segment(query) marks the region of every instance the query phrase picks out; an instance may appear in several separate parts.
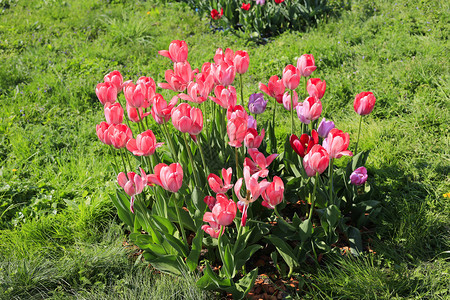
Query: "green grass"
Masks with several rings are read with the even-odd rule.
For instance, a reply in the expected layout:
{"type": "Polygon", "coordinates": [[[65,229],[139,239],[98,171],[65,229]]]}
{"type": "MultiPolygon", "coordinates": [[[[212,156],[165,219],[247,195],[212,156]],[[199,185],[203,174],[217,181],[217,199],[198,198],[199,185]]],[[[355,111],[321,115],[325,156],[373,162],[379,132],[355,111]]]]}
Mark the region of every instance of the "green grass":
{"type": "MultiPolygon", "coordinates": [[[[325,116],[334,120],[339,128],[350,133],[353,150],[358,127],[358,119],[352,108],[354,96],[361,91],[373,91],[377,99],[375,111],[364,119],[360,145],[361,150],[372,150],[367,163],[371,182],[376,183],[376,199],[383,201],[383,210],[376,223],[372,247],[376,253],[359,258],[329,258],[320,269],[305,268],[304,290],[297,295],[304,298],[373,299],[413,298],[445,299],[449,293],[450,204],[443,194],[450,192],[449,167],[449,89],[448,22],[449,4],[445,1],[352,1],[352,5],[307,32],[287,32],[264,45],[258,45],[229,34],[210,32],[208,21],[199,19],[190,9],[178,3],[157,4],[141,1],[33,1],[11,1],[0,13],[0,298],[85,298],[89,299],[186,298],[198,299],[212,296],[196,290],[191,277],[177,279],[159,274],[141,264],[135,266],[122,245],[124,238],[108,195],[115,190],[114,174],[109,166],[110,154],[95,136],[95,125],[103,120],[101,105],[95,96],[95,86],[107,72],[117,69],[128,79],[136,80],[141,75],[152,76],[156,82],[162,82],[164,70],[170,67],[168,60],[156,54],[158,50],[166,49],[172,39],[185,39],[189,46],[189,61],[194,68],[212,59],[217,48],[247,49],[251,62],[244,89],[246,95],[256,92],[259,81],[266,83],[271,75],[280,76],[285,65],[294,63],[302,53],[313,53],[318,67],[313,76],[327,80],[327,90],[323,99],[325,116]]],[[[278,112],[279,124],[289,124],[290,114],[278,112]]],[[[283,136],[290,129],[281,127],[278,135],[283,136]]]]}

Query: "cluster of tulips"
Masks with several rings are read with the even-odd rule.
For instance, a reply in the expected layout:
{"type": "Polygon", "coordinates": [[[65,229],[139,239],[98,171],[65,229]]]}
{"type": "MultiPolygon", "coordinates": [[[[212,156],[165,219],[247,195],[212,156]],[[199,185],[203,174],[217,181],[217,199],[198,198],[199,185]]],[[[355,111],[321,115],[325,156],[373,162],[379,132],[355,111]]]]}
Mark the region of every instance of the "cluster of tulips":
{"type": "MultiPolygon", "coordinates": [[[[262,236],[267,235],[265,241],[274,245],[292,272],[299,260],[291,262],[285,254],[290,230],[301,237],[301,246],[291,252],[294,257],[305,255],[304,240],[312,237],[316,195],[321,182],[327,196],[320,204],[316,214],[331,218],[340,217],[339,193],[333,186],[333,160],[345,156],[351,156],[349,134],[337,129],[332,121],[318,120],[322,112],[322,99],[326,89],[326,82],[318,78],[309,78],[316,68],[313,55],[307,54],[301,56],[295,65],[286,65],[281,79],[274,74],[266,85],[260,82],[259,88],[262,93],[253,93],[248,100],[248,112],[244,107],[243,76],[249,68],[250,60],[247,51],[217,50],[212,63],[205,61],[200,70],[192,69],[188,60],[188,45],[183,41],[176,40],[171,43],[168,50],[160,50],[159,54],[170,59],[174,67],[165,72],[165,82],[156,84],[152,77],[141,77],[135,82],[125,81],[118,70],[105,75],[104,82],[97,84],[96,93],[103,106],[106,120],[96,126],[97,137],[113,151],[114,167],[118,172],[117,181],[122,190],[112,199],[118,210],[119,217],[134,231],[130,236],[144,251],[144,257],[160,270],[176,274],[197,270],[201,247],[216,246],[224,267],[219,276],[212,271],[208,264],[199,283],[200,287],[224,289],[242,298],[249,290],[234,279],[254,252],[260,249],[262,236]],[[294,204],[303,193],[301,189],[313,183],[313,191],[306,192],[310,210],[303,216],[287,220],[277,208],[285,199],[285,184],[298,183],[290,192],[296,194],[287,201],[294,204]],[[280,155],[276,153],[275,122],[276,107],[280,104],[291,114],[291,134],[286,145],[291,145],[280,155]],[[258,131],[257,116],[265,111],[270,98],[274,99],[272,109],[272,122],[266,121],[268,128],[258,131]],[[267,224],[273,215],[286,235],[277,235],[267,224]],[[300,78],[305,78],[307,98],[300,102],[300,78]],[[237,104],[238,94],[233,84],[237,75],[240,79],[241,104],[237,104]],[[169,102],[158,92],[157,87],[170,91],[173,95],[169,102]],[[158,136],[164,136],[166,144],[159,142],[150,128],[157,129],[158,136]],[[318,177],[328,168],[328,185],[318,177]],[[120,90],[124,93],[125,102],[123,107],[120,101],[120,90]],[[296,123],[301,125],[300,138],[296,134],[296,123]],[[270,210],[275,214],[261,212],[260,206],[270,210]],[[272,147],[267,147],[266,130],[272,147]],[[292,153],[296,153],[301,160],[293,158],[292,153]],[[278,168],[270,168],[275,161],[278,168]],[[231,230],[224,235],[227,225],[231,230]],[[128,118],[124,118],[125,105],[128,118]],[[222,173],[221,179],[214,171],[222,173]],[[190,232],[193,240],[186,238],[190,232]],[[292,162],[298,162],[298,166],[292,166],[292,162]]],[[[373,111],[375,97],[369,91],[355,96],[354,109],[361,117],[373,111]]],[[[367,181],[367,171],[362,165],[358,168],[354,165],[347,180],[357,188],[367,181]]],[[[240,279],[248,285],[253,282],[257,272],[257,268],[240,279]]],[[[335,236],[335,222],[319,236],[335,236]]]]}

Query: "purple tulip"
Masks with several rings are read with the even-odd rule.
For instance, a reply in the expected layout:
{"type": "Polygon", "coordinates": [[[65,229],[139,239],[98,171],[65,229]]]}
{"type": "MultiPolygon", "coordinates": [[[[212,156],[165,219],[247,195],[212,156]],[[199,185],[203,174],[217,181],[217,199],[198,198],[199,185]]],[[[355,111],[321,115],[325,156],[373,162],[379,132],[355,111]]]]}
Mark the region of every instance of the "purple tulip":
{"type": "Polygon", "coordinates": [[[256,130],[257,128],[257,123],[253,116],[249,115],[248,118],[248,123],[247,127],[248,129],[252,128],[256,130]]]}
{"type": "Polygon", "coordinates": [[[255,93],[250,96],[249,99],[248,107],[250,112],[254,114],[260,114],[264,112],[268,101],[265,101],[263,95],[263,93],[255,93]]]}
{"type": "Polygon", "coordinates": [[[319,136],[323,137],[321,138],[325,138],[327,137],[330,130],[336,127],[333,121],[327,121],[325,120],[327,119],[323,118],[318,127],[317,131],[319,136]]]}
{"type": "Polygon", "coordinates": [[[367,173],[367,169],[364,167],[360,167],[356,169],[350,176],[351,183],[354,185],[359,186],[363,184],[367,181],[368,176],[367,173]]]}

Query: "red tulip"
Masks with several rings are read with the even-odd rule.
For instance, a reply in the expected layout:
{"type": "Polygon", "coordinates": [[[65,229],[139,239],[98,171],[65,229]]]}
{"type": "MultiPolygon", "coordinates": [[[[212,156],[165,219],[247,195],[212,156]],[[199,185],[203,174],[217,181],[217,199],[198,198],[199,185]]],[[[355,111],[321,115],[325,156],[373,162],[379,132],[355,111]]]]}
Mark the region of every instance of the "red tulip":
{"type": "Polygon", "coordinates": [[[275,98],[278,103],[282,103],[282,98],[285,91],[285,87],[282,80],[278,78],[279,77],[275,75],[270,77],[269,81],[267,86],[261,83],[259,83],[259,89],[268,95],[275,98]]]}
{"type": "Polygon", "coordinates": [[[186,103],[180,103],[177,107],[173,108],[172,113],[172,122],[175,128],[184,133],[188,133],[192,135],[196,135],[200,133],[203,127],[203,116],[201,110],[197,108],[193,107],[186,103]]]}
{"type": "Polygon", "coordinates": [[[298,73],[297,68],[292,65],[287,65],[284,70],[283,73],[282,80],[284,85],[287,89],[294,90],[297,88],[300,82],[300,77],[298,73]]]}
{"type": "Polygon", "coordinates": [[[249,158],[245,158],[244,163],[244,167],[249,167],[249,170],[251,174],[255,174],[256,172],[259,177],[266,177],[268,174],[268,170],[267,168],[278,155],[279,154],[274,154],[270,155],[266,158],[263,153],[259,152],[256,148],[249,148],[248,151],[252,159],[251,161],[249,158]]]}
{"type": "Polygon", "coordinates": [[[208,183],[211,189],[216,193],[226,193],[229,189],[233,187],[233,184],[231,184],[232,170],[232,168],[224,169],[223,167],[222,172],[223,181],[215,174],[211,173],[208,177],[208,183]]]}
{"type": "Polygon", "coordinates": [[[236,72],[239,74],[243,74],[247,72],[249,65],[249,55],[246,51],[240,50],[241,51],[236,51],[234,59],[234,65],[236,68],[236,72]]]}
{"type": "Polygon", "coordinates": [[[307,82],[307,89],[309,96],[314,97],[318,97],[316,98],[322,99],[326,89],[326,84],[325,80],[323,81],[322,81],[318,78],[310,78],[307,82]]]}
{"type": "Polygon", "coordinates": [[[212,196],[205,196],[204,200],[203,200],[207,205],[210,210],[212,210],[216,202],[216,199],[212,196]]]}
{"type": "Polygon", "coordinates": [[[300,138],[300,139],[295,135],[291,135],[290,140],[290,144],[293,149],[299,156],[303,158],[307,154],[308,154],[312,147],[316,144],[318,144],[318,135],[317,131],[313,130],[312,131],[312,136],[310,136],[306,134],[302,134],[300,138]]]}
{"type": "Polygon", "coordinates": [[[118,91],[114,84],[110,82],[106,82],[102,83],[99,83],[96,87],[96,94],[100,102],[104,105],[107,103],[109,103],[113,104],[117,99],[117,95],[118,91]]]}
{"type": "Polygon", "coordinates": [[[376,100],[376,99],[372,92],[362,92],[355,97],[354,104],[354,111],[360,115],[367,115],[371,113],[374,107],[376,100]]]}
{"type": "Polygon", "coordinates": [[[113,104],[111,104],[107,102],[104,107],[104,112],[106,120],[109,124],[119,124],[123,122],[123,117],[124,113],[123,109],[120,104],[120,103],[117,102],[113,104]]]}
{"type": "Polygon", "coordinates": [[[273,181],[265,190],[262,195],[262,196],[264,200],[261,204],[266,207],[270,209],[274,209],[276,205],[277,205],[282,202],[284,195],[284,184],[280,177],[276,176],[274,176],[273,181]]]}
{"type": "Polygon", "coordinates": [[[239,105],[233,106],[229,105],[231,106],[228,106],[227,113],[226,118],[227,116],[227,120],[229,120],[232,118],[238,117],[247,118],[249,117],[243,106],[239,105]]]}
{"type": "Polygon", "coordinates": [[[303,165],[307,175],[310,177],[316,176],[316,173],[322,174],[328,166],[329,162],[329,155],[325,148],[318,144],[315,144],[311,149],[307,155],[303,159],[303,165]]]}
{"type": "Polygon", "coordinates": [[[126,146],[129,151],[133,153],[133,155],[140,156],[146,156],[153,155],[157,147],[161,147],[164,143],[156,143],[156,138],[151,129],[146,131],[137,135],[137,138],[135,139],[132,138],[128,141],[126,146]]]}
{"type": "Polygon", "coordinates": [[[261,131],[261,135],[258,135],[256,129],[250,128],[248,128],[244,140],[244,145],[248,148],[259,148],[264,138],[265,132],[263,128],[261,131]]]}
{"type": "Polygon", "coordinates": [[[183,175],[183,171],[181,165],[178,163],[173,163],[169,166],[163,163],[159,163],[161,164],[156,165],[154,169],[154,174],[148,175],[148,185],[155,184],[159,185],[165,189],[174,193],[175,193],[180,189],[182,185],[183,175]]]}
{"type": "Polygon", "coordinates": [[[221,11],[219,15],[219,13],[216,9],[212,9],[211,12],[211,17],[213,20],[217,20],[221,18],[223,15],[223,8],[221,8],[221,11]]]}
{"type": "Polygon", "coordinates": [[[107,133],[107,130],[110,126],[111,125],[105,122],[101,122],[101,123],[96,125],[96,133],[98,137],[101,141],[102,142],[107,145],[111,145],[111,142],[107,133]]]}
{"type": "Polygon", "coordinates": [[[227,89],[223,85],[219,85],[215,87],[214,92],[216,97],[212,97],[210,96],[209,98],[216,103],[226,109],[231,106],[232,107],[236,106],[237,99],[236,90],[233,86],[229,85],[227,89]]]}
{"type": "Polygon", "coordinates": [[[140,176],[133,172],[128,172],[126,176],[125,173],[121,172],[118,175],[117,179],[118,183],[131,198],[130,205],[130,209],[133,214],[134,212],[134,205],[135,195],[142,193],[143,189],[147,184],[147,176],[143,169],[140,167],[141,175],[140,176]]]}
{"type": "Polygon", "coordinates": [[[323,142],[323,146],[329,154],[330,159],[339,158],[344,155],[352,157],[353,153],[347,149],[349,145],[349,133],[344,133],[343,131],[336,128],[332,128],[328,134],[327,138],[325,138],[323,142]]]}
{"type": "MultiPolygon", "coordinates": [[[[227,125],[227,132],[229,139],[229,145],[233,147],[237,147],[237,148],[241,147],[245,137],[247,131],[248,121],[248,116],[245,110],[238,110],[230,114],[227,125]]],[[[228,111],[227,116],[228,118],[228,111]]]]}
{"type": "Polygon", "coordinates": [[[250,9],[251,5],[250,3],[247,4],[243,3],[241,7],[242,9],[248,11],[250,9]]]}
{"type": "Polygon", "coordinates": [[[104,82],[109,82],[113,84],[116,88],[118,92],[119,91],[122,89],[123,79],[123,78],[120,72],[116,70],[113,71],[104,76],[104,82]]]}
{"type": "Polygon", "coordinates": [[[307,124],[319,118],[322,111],[322,105],[321,100],[315,97],[307,97],[304,102],[297,105],[297,113],[298,117],[302,123],[307,124]]]}
{"type": "Polygon", "coordinates": [[[111,124],[108,128],[105,134],[107,134],[109,139],[111,143],[116,149],[120,149],[126,147],[126,142],[127,144],[128,140],[132,138],[132,134],[131,130],[127,125],[123,124],[111,124]]]}
{"type": "Polygon", "coordinates": [[[285,1],[286,0],[275,0],[276,3],[279,4],[285,1]]]}
{"type": "Polygon", "coordinates": [[[188,47],[185,41],[175,40],[171,42],[169,46],[169,50],[162,50],[158,51],[159,54],[166,57],[170,58],[174,63],[180,62],[184,62],[187,60],[188,52],[188,47]]]}
{"type": "Polygon", "coordinates": [[[168,105],[166,101],[161,94],[156,94],[154,98],[153,99],[153,105],[151,111],[151,113],[153,117],[158,124],[162,124],[168,122],[171,116],[171,112],[174,106],[176,105],[178,100],[178,96],[174,96],[168,105]]]}
{"type": "Polygon", "coordinates": [[[298,59],[297,63],[297,67],[298,71],[301,76],[306,77],[310,76],[315,69],[316,69],[315,62],[314,58],[312,54],[304,54],[298,59]]]}

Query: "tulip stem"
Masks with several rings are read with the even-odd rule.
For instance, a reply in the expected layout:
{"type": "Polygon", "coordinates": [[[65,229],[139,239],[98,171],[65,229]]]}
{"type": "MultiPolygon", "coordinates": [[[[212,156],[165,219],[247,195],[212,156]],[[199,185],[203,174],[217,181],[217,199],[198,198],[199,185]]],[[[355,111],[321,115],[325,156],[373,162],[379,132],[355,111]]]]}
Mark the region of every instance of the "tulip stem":
{"type": "Polygon", "coordinates": [[[124,148],[126,159],[127,157],[127,161],[129,165],[131,172],[133,169],[133,168],[130,161],[128,154],[128,151],[125,149],[124,148]]]}
{"type": "Polygon", "coordinates": [[[118,171],[118,166],[117,161],[112,148],[114,147],[112,146],[110,147],[109,147],[112,158],[113,156],[115,166],[118,171]]]}
{"type": "Polygon", "coordinates": [[[239,162],[238,153],[238,149],[239,148],[235,147],[235,157],[236,173],[236,181],[239,177],[240,179],[239,172],[239,162]]]}
{"type": "Polygon", "coordinates": [[[330,203],[333,204],[334,204],[333,195],[333,160],[330,156],[329,169],[329,193],[330,203]]]}
{"type": "Polygon", "coordinates": [[[179,224],[181,233],[184,241],[187,246],[187,241],[185,232],[183,224],[181,220],[180,214],[179,212],[179,208],[176,200],[175,202],[174,200],[175,204],[175,208],[179,224]]]}
{"type": "Polygon", "coordinates": [[[240,222],[236,222],[239,223],[235,226],[238,228],[237,235],[235,243],[233,250],[233,255],[235,254],[237,249],[238,243],[239,238],[241,234],[241,230],[242,226],[241,226],[240,222]]]}
{"type": "Polygon", "coordinates": [[[197,171],[195,167],[193,158],[192,153],[190,148],[186,137],[187,133],[183,133],[185,134],[182,134],[188,154],[191,164],[192,170],[194,175],[194,179],[196,184],[196,186],[200,186],[200,181],[198,176],[197,171]]]}
{"type": "Polygon", "coordinates": [[[315,198],[316,190],[319,179],[319,174],[317,171],[316,173],[314,185],[313,194],[312,193],[311,205],[310,212],[308,218],[310,221],[312,217],[315,204],[315,198]]]}
{"type": "Polygon", "coordinates": [[[200,139],[198,139],[197,144],[198,148],[200,152],[203,166],[205,173],[205,174],[209,174],[209,171],[207,166],[205,162],[204,154],[200,141],[200,139]]]}
{"type": "Polygon", "coordinates": [[[240,80],[241,96],[241,105],[244,106],[243,91],[243,85],[242,74],[240,74],[240,80]]]}
{"type": "Polygon", "coordinates": [[[355,151],[354,155],[358,154],[357,153],[358,146],[359,142],[361,129],[362,121],[362,116],[361,114],[360,119],[358,134],[357,142],[356,144],[355,151]]]}
{"type": "Polygon", "coordinates": [[[122,151],[119,150],[120,155],[122,160],[123,166],[125,170],[125,174],[127,175],[127,169],[125,161],[123,157],[122,151]]]}
{"type": "Polygon", "coordinates": [[[279,213],[276,206],[274,207],[274,211],[276,215],[279,219],[283,219],[279,213]]]}
{"type": "Polygon", "coordinates": [[[294,120],[294,105],[293,94],[293,90],[290,91],[291,99],[291,134],[294,134],[295,129],[294,120]]]}
{"type": "Polygon", "coordinates": [[[177,156],[176,155],[175,150],[172,139],[168,130],[166,122],[163,122],[163,128],[165,129],[164,133],[169,144],[170,150],[172,155],[172,159],[175,161],[177,160],[177,156]]]}

